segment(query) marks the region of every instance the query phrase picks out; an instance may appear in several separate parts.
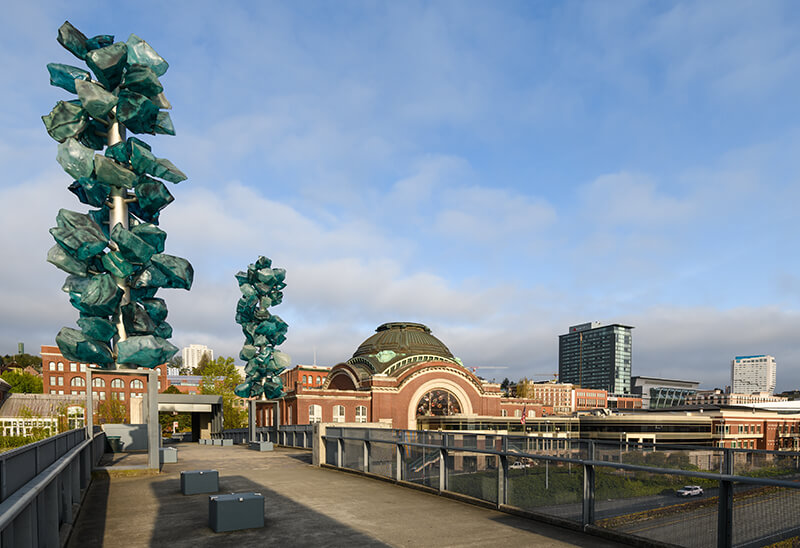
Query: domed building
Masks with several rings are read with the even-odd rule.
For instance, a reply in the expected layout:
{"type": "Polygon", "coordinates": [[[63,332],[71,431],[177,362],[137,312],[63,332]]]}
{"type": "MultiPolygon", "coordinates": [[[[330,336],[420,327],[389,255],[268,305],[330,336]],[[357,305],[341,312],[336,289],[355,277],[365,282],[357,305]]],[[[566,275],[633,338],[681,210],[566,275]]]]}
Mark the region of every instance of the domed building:
{"type": "MultiPolygon", "coordinates": [[[[536,405],[532,401],[504,398],[499,385],[480,379],[456,357],[444,343],[433,335],[430,328],[420,323],[404,322],[383,323],[357,348],[351,358],[332,367],[323,380],[317,372],[318,383],[299,382],[299,374],[287,377],[286,395],[279,400],[282,424],[306,424],[316,422],[344,422],[349,423],[382,422],[400,429],[435,428],[446,418],[478,420],[482,417],[507,417],[518,424],[524,408],[534,417],[536,405]]],[[[302,377],[314,379],[313,370],[310,366],[298,366],[308,368],[309,374],[302,377]]],[[[272,422],[266,415],[258,421],[263,424],[272,422]]]]}

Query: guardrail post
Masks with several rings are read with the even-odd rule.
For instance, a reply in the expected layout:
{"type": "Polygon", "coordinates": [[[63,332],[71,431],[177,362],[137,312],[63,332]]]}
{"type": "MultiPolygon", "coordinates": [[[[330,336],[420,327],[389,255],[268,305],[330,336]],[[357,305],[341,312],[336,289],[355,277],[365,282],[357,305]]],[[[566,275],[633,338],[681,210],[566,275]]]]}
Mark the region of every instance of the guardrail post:
{"type": "Polygon", "coordinates": [[[403,463],[403,456],[404,446],[399,443],[395,445],[396,451],[395,457],[396,459],[396,471],[395,473],[397,481],[402,481],[404,474],[402,473],[403,463]]]}
{"type": "Polygon", "coordinates": [[[503,505],[508,505],[508,436],[502,436],[502,453],[499,455],[497,483],[497,504],[498,508],[503,505]]]}
{"type": "MultiPolygon", "coordinates": [[[[718,529],[718,535],[717,544],[718,548],[726,548],[732,546],[733,503],[733,482],[726,480],[720,480],[719,484],[718,529]]],[[[723,453],[722,474],[733,475],[733,454],[732,450],[728,448],[723,448],[723,453]]]]}
{"type": "MultiPolygon", "coordinates": [[[[594,466],[590,464],[584,463],[584,480],[582,518],[582,522],[584,526],[593,524],[595,520],[595,473],[594,466]]],[[[587,460],[593,461],[595,457],[595,446],[593,441],[588,440],[588,456],[587,460]]]]}
{"type": "Polygon", "coordinates": [[[370,472],[370,461],[371,445],[369,441],[365,439],[363,442],[363,472],[370,472]]]}
{"type": "Polygon", "coordinates": [[[442,434],[441,441],[441,447],[439,450],[439,491],[441,492],[446,491],[448,486],[447,483],[447,454],[448,456],[447,447],[447,434],[442,434]]]}
{"type": "Polygon", "coordinates": [[[341,468],[343,467],[344,453],[344,440],[340,438],[337,438],[337,452],[336,459],[337,467],[341,468]]]}

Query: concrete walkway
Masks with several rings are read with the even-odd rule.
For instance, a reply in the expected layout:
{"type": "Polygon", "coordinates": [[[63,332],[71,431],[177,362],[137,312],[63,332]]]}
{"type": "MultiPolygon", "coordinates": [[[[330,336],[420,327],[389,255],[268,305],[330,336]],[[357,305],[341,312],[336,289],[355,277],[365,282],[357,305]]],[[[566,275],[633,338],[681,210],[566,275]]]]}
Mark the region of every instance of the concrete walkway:
{"type": "Polygon", "coordinates": [[[210,546],[437,546],[531,546],[554,547],[575,546],[608,547],[620,545],[602,539],[380,481],[310,465],[310,452],[282,448],[268,454],[251,451],[242,446],[224,447],[193,444],[179,444],[179,464],[167,464],[159,476],[114,477],[102,476],[93,481],[70,539],[68,547],[119,546],[133,547],[166,546],[172,548],[210,546]],[[261,492],[265,498],[265,528],[215,534],[208,526],[208,495],[183,496],[180,491],[180,470],[215,469],[220,473],[220,492],[261,492]]]}

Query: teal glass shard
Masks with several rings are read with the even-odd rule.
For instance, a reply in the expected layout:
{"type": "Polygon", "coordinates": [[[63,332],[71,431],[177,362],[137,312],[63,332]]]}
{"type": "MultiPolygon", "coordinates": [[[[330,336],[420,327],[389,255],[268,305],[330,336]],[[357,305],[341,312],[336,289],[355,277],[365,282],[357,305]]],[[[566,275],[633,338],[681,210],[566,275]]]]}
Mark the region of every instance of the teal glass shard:
{"type": "Polygon", "coordinates": [[[152,147],[147,143],[135,137],[129,137],[126,142],[128,148],[128,152],[130,156],[132,153],[132,146],[137,145],[142,148],[148,151],[152,151],[152,147]]]}
{"type": "Polygon", "coordinates": [[[151,223],[143,223],[130,228],[131,232],[141,238],[153,247],[156,253],[163,253],[165,246],[166,233],[151,223]]]}
{"type": "Polygon", "coordinates": [[[167,287],[169,283],[169,279],[167,277],[160,269],[153,265],[147,265],[143,270],[138,273],[132,278],[131,287],[135,289],[143,289],[167,287]]]}
{"type": "Polygon", "coordinates": [[[259,270],[265,268],[270,268],[272,264],[272,260],[267,257],[263,256],[259,256],[259,257],[253,266],[255,270],[259,270]]]}
{"type": "Polygon", "coordinates": [[[188,289],[190,289],[193,281],[193,269],[190,263],[186,259],[166,254],[154,254],[151,258],[152,263],[165,275],[168,280],[168,284],[162,287],[188,289]]]}
{"type": "Polygon", "coordinates": [[[62,287],[62,291],[69,293],[83,293],[90,280],[89,277],[74,275],[68,275],[62,287]]]}
{"type": "Polygon", "coordinates": [[[155,96],[163,92],[163,87],[159,81],[158,77],[155,73],[149,66],[140,64],[134,64],[128,66],[121,84],[122,88],[150,97],[155,96]]]}
{"type": "Polygon", "coordinates": [[[128,53],[128,62],[132,64],[140,64],[149,66],[159,78],[168,70],[169,64],[159,55],[155,51],[149,44],[134,34],[131,34],[127,41],[128,53]]]}
{"type": "Polygon", "coordinates": [[[173,183],[178,183],[187,179],[186,175],[167,159],[163,158],[156,159],[156,166],[151,175],[173,183]]]}
{"type": "Polygon", "coordinates": [[[119,341],[116,347],[118,354],[117,361],[120,363],[138,365],[142,367],[153,368],[170,360],[179,349],[162,338],[151,335],[144,335],[142,336],[132,336],[123,341],[119,341]]]}
{"type": "Polygon", "coordinates": [[[83,81],[90,79],[90,73],[80,68],[69,65],[53,63],[48,63],[47,67],[50,77],[50,84],[54,86],[59,87],[73,93],[77,93],[76,88],[76,79],[83,81]]]}
{"type": "Polygon", "coordinates": [[[118,98],[98,84],[92,82],[79,80],[75,82],[74,87],[84,109],[91,115],[97,118],[105,118],[115,105],[117,104],[118,98]]]}
{"type": "Polygon", "coordinates": [[[50,113],[42,118],[48,133],[56,141],[61,142],[70,137],[74,137],[83,131],[87,124],[88,118],[86,111],[80,106],[70,102],[63,101],[59,101],[50,113]]]}
{"type": "Polygon", "coordinates": [[[138,303],[132,302],[122,306],[121,307],[122,316],[127,335],[148,335],[154,332],[156,325],[147,313],[144,307],[138,303]]]}
{"type": "Polygon", "coordinates": [[[144,211],[151,214],[155,213],[162,209],[172,202],[174,198],[163,183],[145,176],[139,179],[139,183],[135,185],[135,193],[140,208],[144,211]]]}
{"type": "Polygon", "coordinates": [[[83,293],[74,295],[78,295],[78,305],[76,308],[93,316],[102,316],[106,317],[115,313],[123,294],[123,290],[118,286],[110,274],[106,273],[102,273],[91,277],[83,293]]]}
{"type": "Polygon", "coordinates": [[[98,181],[91,177],[82,177],[74,182],[67,188],[77,196],[81,203],[97,207],[101,207],[105,202],[110,192],[110,186],[98,181]]]}
{"type": "Polygon", "coordinates": [[[129,130],[135,133],[146,133],[153,134],[155,130],[155,126],[159,109],[156,105],[145,96],[135,92],[127,90],[122,90],[119,95],[116,114],[119,121],[125,125],[129,130]]]}
{"type": "Polygon", "coordinates": [[[100,227],[96,224],[91,216],[64,209],[60,209],[56,219],[58,227],[49,230],[58,243],[79,260],[84,260],[103,251],[108,243],[100,227]]]}
{"type": "MultiPolygon", "coordinates": [[[[162,298],[146,298],[139,301],[144,307],[148,314],[156,324],[163,323],[166,318],[168,313],[166,303],[162,298]]],[[[162,337],[166,339],[170,337],[162,337]]]]}
{"type": "Polygon", "coordinates": [[[47,262],[68,273],[78,276],[87,276],[88,265],[86,261],[79,260],[68,254],[64,248],[57,244],[48,251],[47,258],[47,262]]]}
{"type": "Polygon", "coordinates": [[[57,41],[65,48],[79,58],[83,60],[88,52],[86,35],[84,35],[67,21],[58,29],[57,41]]]}
{"type": "Polygon", "coordinates": [[[93,37],[86,40],[86,46],[89,51],[106,47],[112,45],[114,42],[114,35],[99,35],[93,37]]]}
{"type": "Polygon", "coordinates": [[[272,358],[278,367],[282,369],[288,369],[291,365],[291,359],[290,355],[281,351],[275,350],[272,354],[272,358]]]}
{"type": "Polygon", "coordinates": [[[155,96],[150,97],[150,100],[157,106],[161,109],[171,109],[172,107],[171,103],[168,101],[163,92],[155,96]]]}
{"type": "Polygon", "coordinates": [[[110,236],[108,228],[108,222],[110,210],[107,205],[103,204],[102,206],[97,206],[101,208],[96,210],[91,210],[87,213],[101,229],[106,237],[110,239],[110,236]]]}
{"type": "Polygon", "coordinates": [[[130,292],[131,296],[131,300],[139,302],[143,299],[153,298],[159,289],[155,287],[148,287],[146,288],[132,288],[130,292]]]}
{"type": "Polygon", "coordinates": [[[283,385],[281,379],[278,377],[272,377],[271,381],[265,381],[263,384],[263,393],[267,399],[273,399],[277,398],[281,396],[283,392],[283,385]]]}
{"type": "Polygon", "coordinates": [[[157,337],[164,339],[168,339],[172,337],[173,333],[173,330],[170,324],[166,322],[161,322],[163,323],[158,324],[155,329],[153,334],[157,337]]]}
{"type": "Polygon", "coordinates": [[[120,252],[116,251],[111,251],[111,252],[104,254],[102,258],[102,263],[106,271],[107,271],[117,278],[126,278],[132,274],[135,270],[134,266],[124,258],[120,252]]]}
{"type": "Polygon", "coordinates": [[[245,382],[240,384],[235,387],[234,392],[236,395],[242,398],[249,398],[252,386],[252,383],[245,382]]]}
{"type": "Polygon", "coordinates": [[[124,142],[119,142],[106,148],[104,155],[122,164],[127,164],[130,159],[127,144],[124,142]]]}
{"type": "Polygon", "coordinates": [[[98,154],[94,156],[95,176],[98,180],[102,181],[109,185],[128,189],[132,188],[137,179],[137,175],[131,170],[107,157],[98,154]]]}
{"type": "Polygon", "coordinates": [[[113,364],[114,360],[110,349],[108,345],[101,341],[90,338],[85,334],[80,331],[70,328],[63,327],[56,336],[56,342],[63,356],[68,360],[77,362],[92,363],[107,367],[113,364]]]}
{"type": "Polygon", "coordinates": [[[120,85],[127,59],[127,47],[125,43],[119,42],[109,46],[89,51],[85,57],[86,62],[98,80],[107,90],[112,91],[120,85]]]}
{"type": "Polygon", "coordinates": [[[117,334],[117,329],[109,320],[98,317],[82,317],[76,321],[82,331],[88,338],[106,342],[108,341],[117,334]]]}
{"type": "Polygon", "coordinates": [[[58,150],[56,160],[69,175],[76,179],[91,176],[94,168],[94,151],[91,149],[82,145],[75,138],[68,138],[58,145],[58,150]]]}
{"type": "Polygon", "coordinates": [[[162,134],[174,136],[175,134],[175,130],[169,113],[164,111],[159,111],[157,117],[155,128],[155,134],[162,134]]]}
{"type": "Polygon", "coordinates": [[[156,250],[145,241],[128,230],[118,223],[112,229],[110,234],[112,239],[117,245],[119,251],[126,260],[136,264],[143,264],[149,261],[156,250]]]}
{"type": "Polygon", "coordinates": [[[81,144],[98,151],[103,149],[106,144],[106,126],[95,119],[89,118],[87,125],[77,138],[81,144]]]}
{"type": "Polygon", "coordinates": [[[244,345],[241,350],[239,355],[240,359],[245,360],[243,361],[248,361],[254,358],[258,354],[259,350],[258,348],[252,345],[244,345]]]}
{"type": "Polygon", "coordinates": [[[127,140],[127,145],[129,152],[131,166],[136,173],[140,175],[148,173],[152,174],[156,166],[156,158],[152,153],[149,146],[145,143],[138,139],[132,137],[127,140]]]}

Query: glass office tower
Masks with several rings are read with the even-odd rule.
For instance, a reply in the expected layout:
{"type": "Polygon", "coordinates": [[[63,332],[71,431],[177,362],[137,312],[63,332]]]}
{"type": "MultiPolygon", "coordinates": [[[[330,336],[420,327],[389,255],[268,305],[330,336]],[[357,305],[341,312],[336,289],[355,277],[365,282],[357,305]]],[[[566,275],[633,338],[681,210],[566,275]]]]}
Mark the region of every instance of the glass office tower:
{"type": "Polygon", "coordinates": [[[632,343],[631,331],[634,327],[617,324],[603,326],[599,321],[570,326],[568,334],[559,335],[559,380],[563,383],[574,383],[586,388],[601,389],[607,390],[611,394],[631,394],[631,353],[632,343]]]}

